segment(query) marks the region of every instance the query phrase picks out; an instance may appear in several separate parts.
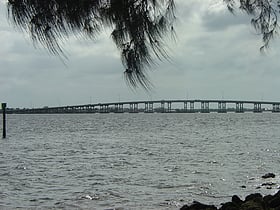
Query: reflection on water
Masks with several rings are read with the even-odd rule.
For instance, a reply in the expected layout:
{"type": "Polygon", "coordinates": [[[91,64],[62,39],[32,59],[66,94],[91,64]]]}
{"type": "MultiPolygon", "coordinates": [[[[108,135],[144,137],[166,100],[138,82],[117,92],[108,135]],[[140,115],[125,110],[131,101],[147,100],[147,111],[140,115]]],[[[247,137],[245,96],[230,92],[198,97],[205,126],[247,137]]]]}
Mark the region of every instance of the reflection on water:
{"type": "MultiPolygon", "coordinates": [[[[98,114],[68,115],[8,115],[8,138],[0,142],[0,208],[29,208],[33,207],[71,209],[106,209],[110,208],[131,209],[178,209],[183,203],[190,203],[194,200],[215,204],[228,200],[231,195],[236,194],[240,196],[253,192],[272,193],[276,192],[277,184],[273,189],[255,188],[262,184],[261,175],[270,172],[277,173],[280,161],[280,149],[279,145],[280,131],[280,117],[277,113],[249,114],[214,114],[137,114],[98,114]]],[[[277,176],[273,181],[279,183],[277,176]]]]}

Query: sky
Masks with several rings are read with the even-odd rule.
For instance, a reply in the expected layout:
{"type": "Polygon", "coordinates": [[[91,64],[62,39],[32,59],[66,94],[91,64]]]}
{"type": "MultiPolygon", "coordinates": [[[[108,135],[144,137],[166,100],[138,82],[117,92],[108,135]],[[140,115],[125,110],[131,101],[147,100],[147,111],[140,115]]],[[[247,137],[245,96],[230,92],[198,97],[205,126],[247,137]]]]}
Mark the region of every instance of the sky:
{"type": "Polygon", "coordinates": [[[8,21],[5,0],[0,0],[0,102],[8,102],[8,107],[17,108],[27,108],[49,106],[78,105],[92,103],[144,100],[181,99],[227,99],[250,100],[280,101],[280,65],[279,61],[280,55],[280,39],[276,38],[270,43],[270,47],[264,55],[258,50],[262,45],[261,37],[250,24],[250,17],[241,13],[233,15],[226,9],[221,0],[176,0],[177,7],[176,11],[177,19],[175,26],[177,37],[176,41],[167,38],[166,41],[171,61],[159,62],[148,71],[148,75],[153,86],[151,90],[147,91],[142,88],[134,89],[127,85],[123,75],[124,69],[121,63],[119,52],[110,37],[110,29],[99,35],[94,41],[73,37],[66,41],[63,46],[68,58],[63,62],[57,57],[52,55],[45,49],[39,46],[34,46],[28,34],[21,32],[8,21]]]}

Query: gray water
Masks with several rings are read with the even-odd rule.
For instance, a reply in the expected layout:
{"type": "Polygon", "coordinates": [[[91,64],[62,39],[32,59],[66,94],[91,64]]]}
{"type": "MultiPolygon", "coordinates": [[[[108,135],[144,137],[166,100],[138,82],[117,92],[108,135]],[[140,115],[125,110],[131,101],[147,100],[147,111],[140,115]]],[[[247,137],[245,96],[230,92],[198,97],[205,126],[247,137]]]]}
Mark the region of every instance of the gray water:
{"type": "Polygon", "coordinates": [[[184,204],[188,204],[195,200],[210,204],[218,205],[222,202],[230,200],[231,196],[235,194],[243,198],[247,193],[258,192],[266,194],[275,193],[279,187],[280,143],[280,115],[276,113],[250,114],[237,114],[233,113],[221,114],[142,114],[133,114],[31,115],[8,115],[8,138],[0,140],[0,209],[102,209],[178,209],[184,204]],[[269,172],[276,173],[276,178],[272,180],[276,184],[270,189],[260,185],[268,180],[262,180],[261,175],[269,172]]]}

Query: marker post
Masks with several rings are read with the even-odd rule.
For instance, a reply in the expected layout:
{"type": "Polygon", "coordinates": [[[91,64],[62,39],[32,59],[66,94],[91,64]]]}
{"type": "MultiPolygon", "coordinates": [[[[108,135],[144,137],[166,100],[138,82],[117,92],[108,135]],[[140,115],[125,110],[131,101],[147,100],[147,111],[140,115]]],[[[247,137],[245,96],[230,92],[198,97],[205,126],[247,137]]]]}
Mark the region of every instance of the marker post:
{"type": "Polygon", "coordinates": [[[3,139],[6,138],[6,108],[7,104],[5,103],[0,104],[2,105],[2,112],[3,118],[2,116],[3,120],[3,133],[2,137],[3,139]]]}

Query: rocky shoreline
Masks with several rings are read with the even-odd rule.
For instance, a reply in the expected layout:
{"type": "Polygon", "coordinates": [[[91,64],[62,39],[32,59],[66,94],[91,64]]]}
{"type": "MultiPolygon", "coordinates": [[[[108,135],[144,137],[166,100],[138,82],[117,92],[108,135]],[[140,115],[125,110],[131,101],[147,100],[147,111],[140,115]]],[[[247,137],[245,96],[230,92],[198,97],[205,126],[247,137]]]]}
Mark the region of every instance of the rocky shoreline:
{"type": "MultiPolygon", "coordinates": [[[[182,210],[280,210],[280,189],[276,194],[272,195],[266,195],[264,196],[259,193],[255,193],[247,195],[244,200],[242,200],[236,195],[232,196],[232,197],[231,201],[224,203],[222,203],[220,207],[217,207],[213,205],[209,205],[205,204],[195,201],[190,205],[185,205],[179,209],[182,210]]],[[[269,173],[262,176],[263,179],[271,178],[275,178],[275,174],[271,173],[269,173]]],[[[270,187],[270,183],[266,183],[262,185],[270,187]]]]}
{"type": "Polygon", "coordinates": [[[195,202],[189,206],[188,205],[184,205],[180,210],[280,210],[280,191],[279,191],[274,195],[269,195],[263,196],[259,193],[251,194],[247,196],[246,197],[244,201],[239,198],[238,196],[234,195],[231,200],[230,202],[223,203],[220,208],[217,207],[213,205],[207,205],[199,202],[195,202]]]}

